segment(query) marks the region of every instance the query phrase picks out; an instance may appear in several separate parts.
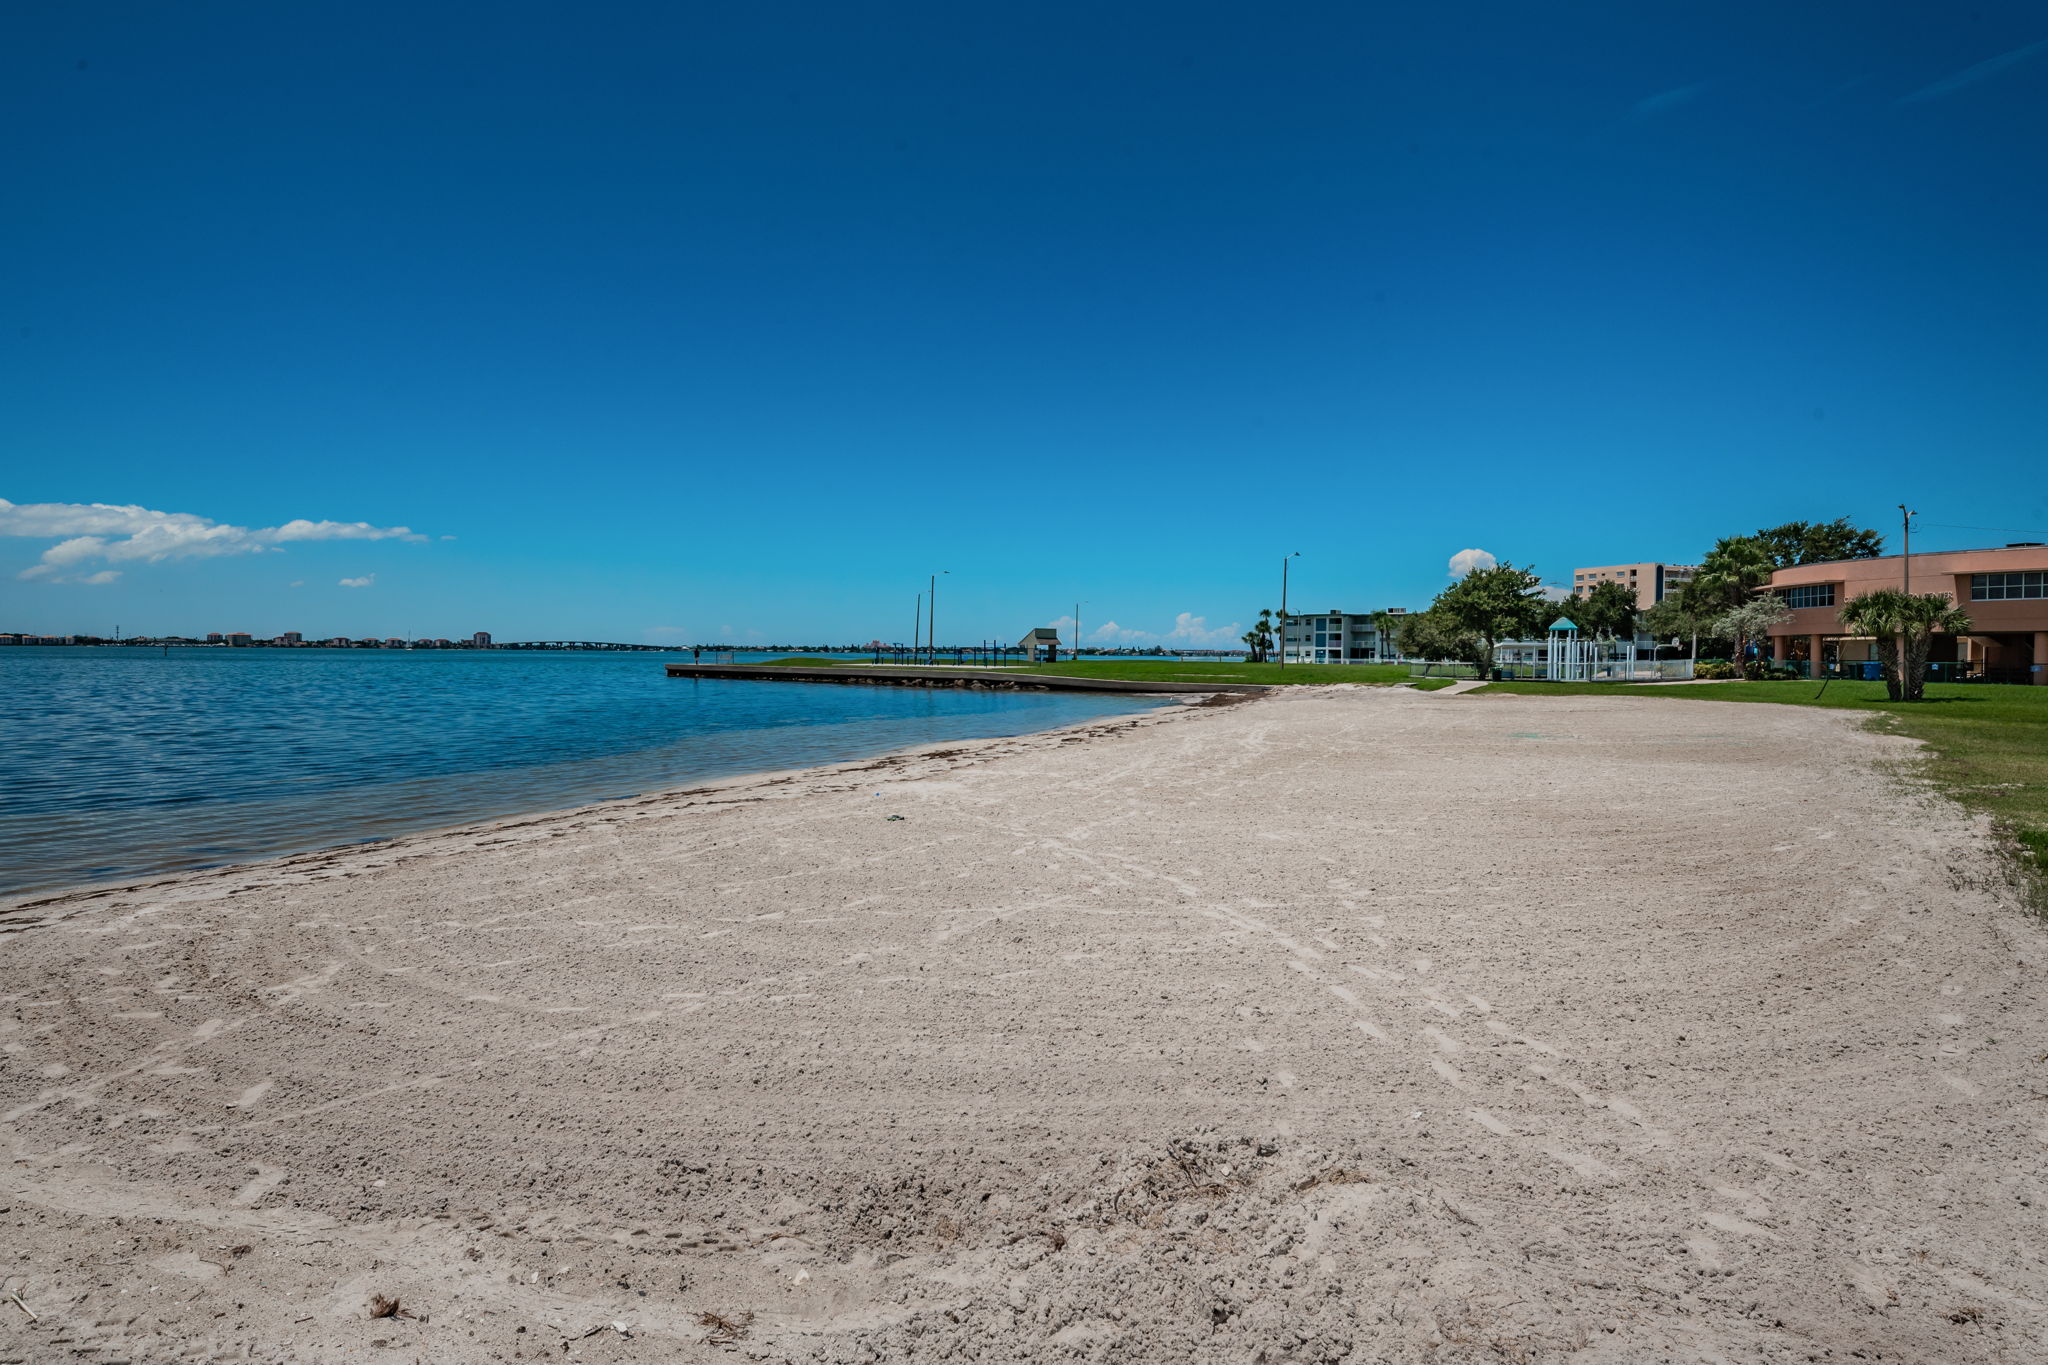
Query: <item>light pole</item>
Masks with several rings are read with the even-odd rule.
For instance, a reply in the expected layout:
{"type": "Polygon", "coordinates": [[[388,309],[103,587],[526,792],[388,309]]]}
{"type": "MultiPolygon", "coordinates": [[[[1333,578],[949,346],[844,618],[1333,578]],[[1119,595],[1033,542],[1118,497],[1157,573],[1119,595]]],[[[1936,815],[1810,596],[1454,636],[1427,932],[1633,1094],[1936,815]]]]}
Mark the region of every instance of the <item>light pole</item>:
{"type": "Polygon", "coordinates": [[[931,665],[935,663],[936,578],[951,571],[939,571],[930,576],[930,608],[926,621],[927,662],[931,665]]]}
{"type": "Polygon", "coordinates": [[[1074,624],[1073,631],[1074,635],[1073,648],[1070,652],[1070,659],[1075,662],[1079,661],[1078,657],[1081,643],[1081,626],[1080,609],[1084,602],[1078,601],[1074,606],[1073,617],[1074,624]]]}
{"type": "Polygon", "coordinates": [[[1280,635],[1279,642],[1280,668],[1284,670],[1286,659],[1286,641],[1287,619],[1288,573],[1291,559],[1299,556],[1299,552],[1294,552],[1283,558],[1283,580],[1279,631],[1280,635]]]}
{"type": "Polygon", "coordinates": [[[916,613],[914,617],[914,627],[911,653],[912,657],[910,662],[914,664],[920,635],[923,629],[923,594],[918,594],[916,601],[916,613]]]}
{"type": "Polygon", "coordinates": [[[1903,539],[1902,554],[1903,591],[1910,595],[1910,526],[1911,518],[1918,513],[1909,509],[1902,503],[1897,505],[1902,513],[1903,539]]]}

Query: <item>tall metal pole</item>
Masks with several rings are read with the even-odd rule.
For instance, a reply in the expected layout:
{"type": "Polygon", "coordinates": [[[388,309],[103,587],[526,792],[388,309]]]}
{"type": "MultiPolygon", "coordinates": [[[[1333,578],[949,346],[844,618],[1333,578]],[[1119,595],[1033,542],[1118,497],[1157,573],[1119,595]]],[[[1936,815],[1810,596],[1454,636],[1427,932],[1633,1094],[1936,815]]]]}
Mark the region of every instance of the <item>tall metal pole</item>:
{"type": "Polygon", "coordinates": [[[1074,608],[1074,646],[1069,656],[1072,660],[1078,662],[1078,655],[1081,639],[1080,603],[1077,601],[1074,608]]]}
{"type": "Polygon", "coordinates": [[[1903,579],[1903,590],[1910,595],[1910,520],[1917,512],[1908,509],[1904,503],[1897,504],[1902,513],[1903,535],[1902,561],[1903,579]]]}
{"type": "Polygon", "coordinates": [[[1299,552],[1294,552],[1283,558],[1283,584],[1281,602],[1281,617],[1279,631],[1279,644],[1280,666],[1284,671],[1287,649],[1286,637],[1287,625],[1288,572],[1291,559],[1299,556],[1299,552]]]}
{"type": "Polygon", "coordinates": [[[917,598],[916,614],[914,618],[914,627],[911,653],[912,657],[911,662],[916,663],[915,657],[918,647],[919,636],[923,629],[923,595],[919,594],[917,598]]]}

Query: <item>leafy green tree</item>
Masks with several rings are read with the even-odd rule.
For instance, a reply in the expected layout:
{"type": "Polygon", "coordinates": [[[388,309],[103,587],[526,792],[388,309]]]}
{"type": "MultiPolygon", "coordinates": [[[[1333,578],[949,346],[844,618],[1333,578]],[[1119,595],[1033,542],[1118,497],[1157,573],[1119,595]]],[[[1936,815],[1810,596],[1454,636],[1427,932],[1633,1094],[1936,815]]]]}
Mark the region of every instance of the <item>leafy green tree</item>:
{"type": "Polygon", "coordinates": [[[1428,661],[1472,661],[1482,649],[1479,637],[1454,626],[1432,609],[1398,618],[1398,648],[1403,655],[1428,661]]]}
{"type": "Polygon", "coordinates": [[[1946,593],[1910,594],[1898,589],[1878,589],[1849,600],[1839,611],[1844,628],[1876,638],[1889,698],[1896,701],[1918,701],[1924,698],[1925,670],[1935,631],[1958,635],[1971,631],[1972,619],[1946,593]]]}
{"type": "Polygon", "coordinates": [[[1583,635],[1615,638],[1634,635],[1638,613],[1636,591],[1618,582],[1604,581],[1594,586],[1586,597],[1569,597],[1556,604],[1560,614],[1571,620],[1583,635]]]}
{"type": "Polygon", "coordinates": [[[1444,628],[1477,642],[1468,657],[1483,678],[1492,667],[1495,648],[1499,640],[1533,636],[1541,631],[1555,605],[1542,596],[1539,577],[1534,572],[1503,562],[1492,568],[1474,570],[1439,594],[1428,610],[1441,619],[1444,628]]]}
{"type": "Polygon", "coordinates": [[[1875,531],[1856,527],[1844,516],[1823,524],[1795,521],[1759,531],[1751,538],[1759,542],[1777,569],[1805,564],[1877,557],[1883,555],[1884,538],[1875,531]]]}
{"type": "Polygon", "coordinates": [[[1699,644],[1704,641],[1710,649],[1716,645],[1727,647],[1732,644],[1718,632],[1718,614],[1698,612],[1687,607],[1681,594],[1673,593],[1641,614],[1643,629],[1660,642],[1667,643],[1674,639],[1691,641],[1697,657],[1699,644]]]}

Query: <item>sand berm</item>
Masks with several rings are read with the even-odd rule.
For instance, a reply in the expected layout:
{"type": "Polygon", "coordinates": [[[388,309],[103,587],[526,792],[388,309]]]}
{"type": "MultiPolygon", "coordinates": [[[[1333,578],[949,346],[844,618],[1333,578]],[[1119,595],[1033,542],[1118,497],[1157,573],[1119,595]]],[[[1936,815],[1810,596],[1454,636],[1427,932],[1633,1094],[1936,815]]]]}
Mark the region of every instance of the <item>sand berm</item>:
{"type": "Polygon", "coordinates": [[[1013,1362],[2038,1361],[2048,1357],[2048,1061],[2043,930],[2006,888],[1988,829],[1913,778],[1914,746],[1823,710],[1687,702],[1312,688],[595,807],[24,904],[5,915],[1,1360],[1013,1362]]]}

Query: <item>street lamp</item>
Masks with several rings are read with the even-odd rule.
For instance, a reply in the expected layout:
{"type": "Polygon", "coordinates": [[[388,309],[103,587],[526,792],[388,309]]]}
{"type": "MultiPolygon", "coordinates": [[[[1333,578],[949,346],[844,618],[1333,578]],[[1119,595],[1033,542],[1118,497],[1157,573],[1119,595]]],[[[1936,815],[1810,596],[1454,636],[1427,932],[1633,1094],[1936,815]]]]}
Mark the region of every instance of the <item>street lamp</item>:
{"type": "Polygon", "coordinates": [[[1080,610],[1081,606],[1086,604],[1084,600],[1076,603],[1074,607],[1073,618],[1073,647],[1070,651],[1070,661],[1077,663],[1081,641],[1081,625],[1080,610]]]}
{"type": "Polygon", "coordinates": [[[1902,553],[1903,591],[1910,595],[1910,524],[1917,511],[1909,509],[1902,503],[1897,505],[1902,513],[1903,540],[1902,553]]]}
{"type": "Polygon", "coordinates": [[[930,604],[926,619],[927,662],[935,665],[936,578],[951,571],[940,571],[930,576],[930,604]]]}
{"type": "Polygon", "coordinates": [[[1286,658],[1287,600],[1288,571],[1291,559],[1299,556],[1299,552],[1294,552],[1283,558],[1283,582],[1281,602],[1280,636],[1279,640],[1280,668],[1284,670],[1286,658]]]}

